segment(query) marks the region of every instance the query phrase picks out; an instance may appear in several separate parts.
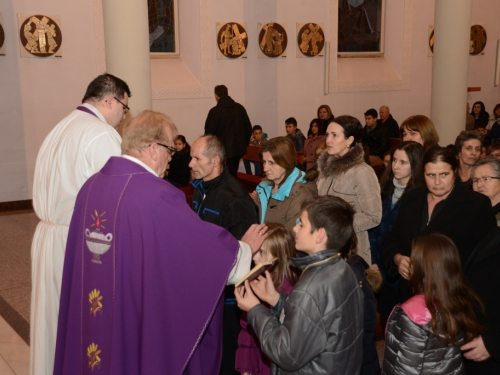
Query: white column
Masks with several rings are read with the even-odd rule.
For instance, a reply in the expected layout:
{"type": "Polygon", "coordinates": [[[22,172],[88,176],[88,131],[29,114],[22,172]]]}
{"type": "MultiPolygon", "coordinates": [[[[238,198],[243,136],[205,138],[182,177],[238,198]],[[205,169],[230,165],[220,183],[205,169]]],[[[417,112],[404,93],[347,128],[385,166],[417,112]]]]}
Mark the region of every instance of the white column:
{"type": "Polygon", "coordinates": [[[431,118],[440,137],[440,145],[444,146],[453,142],[460,131],[465,130],[467,91],[467,84],[471,19],[472,0],[435,0],[434,42],[432,85],[431,118]]]}
{"type": "Polygon", "coordinates": [[[150,61],[149,44],[147,0],[103,0],[103,10],[105,41],[106,71],[126,81],[130,88],[132,96],[129,102],[132,116],[143,110],[152,108],[150,61]]]}

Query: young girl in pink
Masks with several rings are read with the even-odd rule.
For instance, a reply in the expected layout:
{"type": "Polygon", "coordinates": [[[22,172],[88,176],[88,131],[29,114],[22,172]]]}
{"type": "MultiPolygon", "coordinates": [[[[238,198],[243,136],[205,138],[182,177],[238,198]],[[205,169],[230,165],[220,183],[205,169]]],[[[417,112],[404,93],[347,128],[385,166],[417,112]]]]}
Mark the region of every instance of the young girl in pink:
{"type": "MultiPolygon", "coordinates": [[[[289,294],[298,277],[298,271],[292,264],[288,257],[294,257],[296,252],[293,232],[281,224],[273,223],[268,223],[268,236],[257,253],[253,257],[255,264],[262,263],[277,258],[276,262],[270,270],[271,276],[273,280],[276,290],[289,294]]],[[[238,371],[243,375],[269,375],[270,371],[270,362],[260,349],[260,344],[246,318],[246,313],[243,313],[241,321],[242,330],[240,332],[238,340],[238,348],[236,354],[236,371],[238,371]]]]}

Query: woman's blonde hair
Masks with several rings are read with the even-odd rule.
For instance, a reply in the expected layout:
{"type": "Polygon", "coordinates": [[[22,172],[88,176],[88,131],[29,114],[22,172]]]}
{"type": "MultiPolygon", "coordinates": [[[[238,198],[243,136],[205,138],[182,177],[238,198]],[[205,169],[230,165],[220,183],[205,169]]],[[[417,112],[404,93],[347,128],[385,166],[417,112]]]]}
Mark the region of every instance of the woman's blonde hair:
{"type": "Polygon", "coordinates": [[[158,143],[172,142],[178,134],[176,125],[171,121],[170,117],[162,113],[149,110],[145,110],[126,124],[123,130],[123,138],[121,146],[122,154],[130,154],[133,150],[141,152],[146,147],[152,143],[158,143]],[[168,139],[166,129],[166,127],[171,128],[173,139],[168,139]]]}
{"type": "Polygon", "coordinates": [[[292,231],[283,225],[278,223],[267,223],[268,228],[267,232],[268,236],[265,241],[267,249],[274,258],[278,258],[277,263],[271,270],[271,276],[273,280],[275,288],[280,288],[286,279],[293,286],[298,278],[298,271],[289,258],[296,255],[295,240],[292,231]]]}
{"type": "Polygon", "coordinates": [[[400,135],[403,140],[403,133],[405,128],[420,133],[421,137],[424,142],[425,151],[439,143],[439,137],[432,121],[427,117],[423,115],[415,115],[410,117],[403,121],[400,128],[400,135]]]}

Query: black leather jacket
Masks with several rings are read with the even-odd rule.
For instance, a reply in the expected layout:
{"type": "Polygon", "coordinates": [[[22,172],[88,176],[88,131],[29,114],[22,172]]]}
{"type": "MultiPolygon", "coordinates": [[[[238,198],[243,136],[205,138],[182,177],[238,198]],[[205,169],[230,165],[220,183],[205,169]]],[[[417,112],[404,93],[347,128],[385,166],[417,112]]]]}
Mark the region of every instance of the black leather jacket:
{"type": "Polygon", "coordinates": [[[317,375],[328,374],[358,375],[361,369],[363,346],[363,294],[353,273],[348,264],[338,256],[336,250],[327,250],[308,256],[291,259],[296,266],[303,270],[302,276],[295,285],[289,296],[281,293],[280,302],[269,311],[262,303],[248,311],[247,319],[260,341],[262,350],[272,361],[271,374],[313,374],[317,375]],[[280,324],[279,317],[284,308],[284,320],[280,324]]]}

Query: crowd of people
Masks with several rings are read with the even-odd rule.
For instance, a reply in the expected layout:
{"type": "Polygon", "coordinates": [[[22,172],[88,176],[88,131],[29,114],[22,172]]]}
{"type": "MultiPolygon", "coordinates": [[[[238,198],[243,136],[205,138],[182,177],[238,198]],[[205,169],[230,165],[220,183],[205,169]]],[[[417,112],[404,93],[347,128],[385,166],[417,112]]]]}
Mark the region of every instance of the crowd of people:
{"type": "MultiPolygon", "coordinates": [[[[88,86],[82,105],[56,126],[44,143],[37,160],[33,202],[41,221],[33,242],[33,274],[31,374],[64,374],[101,372],[108,374],[231,374],[256,375],[279,374],[500,374],[500,283],[494,275],[500,267],[500,145],[491,137],[500,120],[486,131],[484,104],[473,105],[474,128],[457,134],[456,144],[440,148],[438,134],[431,120],[423,115],[411,116],[398,125],[387,106],[365,111],[365,127],[355,116],[334,116],[328,104],[319,107],[305,137],[292,116],[285,121],[287,136],[268,138],[259,124],[252,127],[245,108],[229,97],[226,86],[215,86],[216,106],[208,113],[204,135],[190,144],[167,115],[145,110],[124,125],[122,140],[114,129],[125,117],[131,92],[124,80],[104,73],[88,86]],[[237,167],[248,143],[259,147],[262,164],[254,163],[255,173],[264,177],[252,193],[236,176],[237,167]],[[273,267],[235,289],[253,265],[271,262],[273,267]],[[374,343],[378,319],[386,333],[382,366],[374,343]],[[191,208],[179,188],[191,182],[194,190],[191,208]],[[302,152],[305,160],[300,164],[297,152],[302,152]]],[[[494,108],[495,119],[500,118],[500,105],[494,108]]]]}

